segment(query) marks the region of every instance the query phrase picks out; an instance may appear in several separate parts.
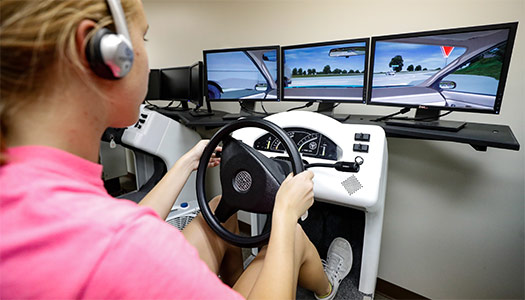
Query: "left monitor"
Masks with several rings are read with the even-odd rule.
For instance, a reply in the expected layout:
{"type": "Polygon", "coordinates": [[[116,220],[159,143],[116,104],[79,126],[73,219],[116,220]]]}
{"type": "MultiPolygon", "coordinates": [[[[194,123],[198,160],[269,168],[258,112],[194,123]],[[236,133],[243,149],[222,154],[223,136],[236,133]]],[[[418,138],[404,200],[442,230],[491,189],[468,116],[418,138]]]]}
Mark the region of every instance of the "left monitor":
{"type": "Polygon", "coordinates": [[[174,67],[172,68],[164,68],[160,70],[160,99],[165,100],[172,100],[186,102],[190,99],[190,67],[174,67]]]}
{"type": "Polygon", "coordinates": [[[216,101],[279,101],[280,86],[279,81],[280,76],[279,65],[280,61],[279,46],[265,46],[263,47],[254,47],[229,49],[207,50],[203,51],[204,63],[204,93],[207,100],[216,101]]]}

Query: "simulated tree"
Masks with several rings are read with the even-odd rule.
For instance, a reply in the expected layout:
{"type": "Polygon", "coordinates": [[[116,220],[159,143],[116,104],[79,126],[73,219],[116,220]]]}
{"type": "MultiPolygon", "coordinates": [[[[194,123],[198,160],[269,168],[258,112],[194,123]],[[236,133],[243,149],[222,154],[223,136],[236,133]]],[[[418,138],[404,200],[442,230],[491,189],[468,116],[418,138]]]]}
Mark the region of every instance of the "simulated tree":
{"type": "Polygon", "coordinates": [[[396,56],[392,58],[389,64],[389,67],[392,67],[394,71],[399,72],[402,70],[403,64],[403,59],[401,55],[396,55],[396,56]]]}

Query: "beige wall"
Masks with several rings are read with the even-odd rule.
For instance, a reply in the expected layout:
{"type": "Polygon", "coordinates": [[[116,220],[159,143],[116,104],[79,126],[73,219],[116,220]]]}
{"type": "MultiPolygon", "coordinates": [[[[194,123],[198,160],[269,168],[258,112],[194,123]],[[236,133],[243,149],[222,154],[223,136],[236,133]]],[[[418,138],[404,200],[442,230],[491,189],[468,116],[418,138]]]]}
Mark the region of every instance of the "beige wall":
{"type": "MultiPolygon", "coordinates": [[[[384,229],[379,275],[383,279],[431,298],[524,298],[524,252],[525,152],[489,148],[487,152],[477,152],[468,145],[452,143],[389,138],[389,172],[384,229]]],[[[525,0],[452,0],[430,1],[421,0],[373,1],[255,1],[173,1],[145,0],[144,4],[150,27],[148,47],[151,68],[187,65],[202,59],[202,50],[207,49],[277,44],[284,45],[418,31],[517,21],[523,22],[519,28],[500,116],[454,112],[449,119],[510,125],[523,148],[525,141],[525,54],[525,0]]],[[[385,114],[398,110],[393,108],[346,104],[336,108],[337,113],[385,114]]],[[[278,111],[292,105],[280,103],[264,105],[271,111],[278,111]]],[[[217,109],[237,111],[238,105],[230,103],[212,106],[217,109]]]]}

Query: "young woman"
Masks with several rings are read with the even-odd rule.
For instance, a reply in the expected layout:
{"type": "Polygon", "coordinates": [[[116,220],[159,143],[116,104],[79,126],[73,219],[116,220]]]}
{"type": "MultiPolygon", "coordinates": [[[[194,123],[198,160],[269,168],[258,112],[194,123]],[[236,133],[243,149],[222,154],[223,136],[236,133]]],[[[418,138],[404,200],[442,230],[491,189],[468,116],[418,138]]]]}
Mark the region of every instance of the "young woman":
{"type": "MultiPolygon", "coordinates": [[[[109,80],[96,74],[90,64],[86,49],[96,32],[104,28],[114,29],[114,18],[108,9],[108,3],[119,3],[114,0],[41,0],[35,1],[3,0],[0,4],[1,24],[0,34],[1,76],[0,120],[1,124],[0,215],[0,298],[85,298],[108,299],[112,298],[251,299],[294,299],[297,283],[313,291],[317,298],[333,299],[342,278],[349,272],[351,265],[351,250],[348,242],[337,238],[330,248],[327,263],[324,267],[315,248],[297,223],[298,218],[313,204],[313,174],[307,171],[285,180],[276,196],[270,241],[246,270],[242,270],[240,251],[224,242],[213,233],[201,217],[196,218],[182,233],[163,221],[189,175],[196,167],[207,141],[201,141],[175,164],[161,181],[139,205],[110,197],[104,189],[101,177],[102,167],[97,164],[101,135],[107,127],[126,127],[137,121],[140,104],[145,97],[149,69],[144,44],[144,39],[148,26],[140,0],[121,0],[133,49],[134,60],[130,73],[118,80],[109,80]]],[[[237,221],[233,216],[225,225],[232,230],[236,231],[237,221]]],[[[215,167],[220,161],[213,157],[208,164],[215,167]]],[[[211,206],[216,206],[221,197],[215,197],[211,206]]]]}

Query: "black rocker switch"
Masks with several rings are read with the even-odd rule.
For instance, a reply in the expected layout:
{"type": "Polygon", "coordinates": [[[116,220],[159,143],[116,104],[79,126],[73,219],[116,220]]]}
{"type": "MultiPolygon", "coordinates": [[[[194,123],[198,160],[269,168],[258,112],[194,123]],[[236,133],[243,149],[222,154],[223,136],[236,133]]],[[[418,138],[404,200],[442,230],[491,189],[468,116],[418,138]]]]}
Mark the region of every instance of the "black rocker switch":
{"type": "Polygon", "coordinates": [[[356,133],[355,136],[355,141],[362,141],[369,142],[370,140],[370,134],[362,133],[356,133]]]}
{"type": "Polygon", "coordinates": [[[354,152],[363,152],[367,153],[369,149],[369,146],[366,144],[354,144],[353,149],[354,152]]]}

